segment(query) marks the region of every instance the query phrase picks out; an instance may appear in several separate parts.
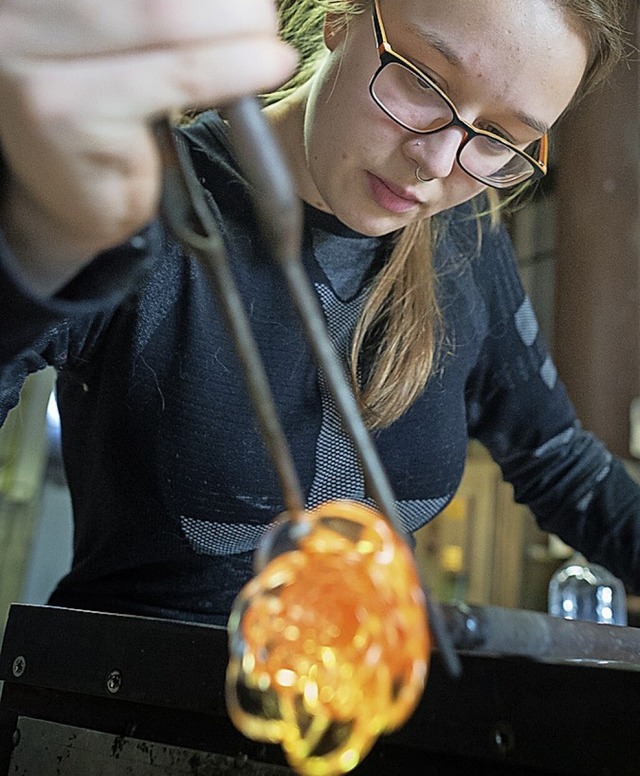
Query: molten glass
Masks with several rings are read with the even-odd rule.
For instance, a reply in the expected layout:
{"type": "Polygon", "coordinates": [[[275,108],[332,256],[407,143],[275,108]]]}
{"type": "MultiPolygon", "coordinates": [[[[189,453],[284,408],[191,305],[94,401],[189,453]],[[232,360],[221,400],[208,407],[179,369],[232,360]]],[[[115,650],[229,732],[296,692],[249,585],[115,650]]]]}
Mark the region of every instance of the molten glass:
{"type": "Polygon", "coordinates": [[[427,674],[430,643],[425,603],[411,551],[378,512],[355,502],[337,501],[324,504],[295,521],[283,519],[271,530],[257,555],[258,573],[237,596],[229,623],[230,657],[227,673],[227,706],[233,722],[248,738],[281,743],[290,766],[305,776],[320,776],[343,773],[356,766],[373,745],[379,735],[401,726],[411,714],[421,696],[427,674]]]}

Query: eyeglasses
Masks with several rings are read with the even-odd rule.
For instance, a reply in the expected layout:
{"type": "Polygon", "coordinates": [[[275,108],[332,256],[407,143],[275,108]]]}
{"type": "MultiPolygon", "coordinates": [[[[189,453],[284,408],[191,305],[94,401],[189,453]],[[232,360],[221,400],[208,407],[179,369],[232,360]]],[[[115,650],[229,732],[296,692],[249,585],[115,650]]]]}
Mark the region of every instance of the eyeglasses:
{"type": "Polygon", "coordinates": [[[484,184],[497,188],[507,188],[526,181],[543,177],[547,172],[548,138],[546,133],[531,145],[531,151],[538,145],[537,155],[533,156],[496,134],[476,127],[462,119],[451,99],[431,78],[393,50],[388,41],[381,17],[378,0],[374,0],[373,22],[380,63],[370,82],[369,88],[371,95],[380,108],[399,125],[417,134],[428,134],[438,132],[452,126],[459,127],[465,132],[456,156],[458,164],[467,174],[484,184]]]}

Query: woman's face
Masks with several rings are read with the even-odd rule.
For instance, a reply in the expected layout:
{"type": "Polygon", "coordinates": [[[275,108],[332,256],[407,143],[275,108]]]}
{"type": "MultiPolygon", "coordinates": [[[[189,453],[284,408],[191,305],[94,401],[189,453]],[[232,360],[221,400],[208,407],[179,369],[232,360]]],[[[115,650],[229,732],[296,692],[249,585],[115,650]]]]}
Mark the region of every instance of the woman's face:
{"type": "MultiPolygon", "coordinates": [[[[456,165],[456,153],[462,138],[462,130],[453,126],[431,135],[418,135],[400,127],[378,107],[369,94],[369,83],[379,63],[370,12],[364,12],[335,34],[326,33],[330,54],[303,97],[303,141],[294,163],[300,193],[306,201],[333,214],[353,229],[368,235],[381,235],[466,201],[485,188],[456,165]],[[418,183],[415,173],[419,166],[421,176],[433,180],[418,183]]],[[[585,40],[551,0],[404,0],[380,0],[381,15],[391,47],[434,79],[452,99],[462,118],[478,127],[496,130],[517,145],[525,145],[541,137],[541,127],[552,125],[568,105],[582,78],[588,55],[585,40]]]]}

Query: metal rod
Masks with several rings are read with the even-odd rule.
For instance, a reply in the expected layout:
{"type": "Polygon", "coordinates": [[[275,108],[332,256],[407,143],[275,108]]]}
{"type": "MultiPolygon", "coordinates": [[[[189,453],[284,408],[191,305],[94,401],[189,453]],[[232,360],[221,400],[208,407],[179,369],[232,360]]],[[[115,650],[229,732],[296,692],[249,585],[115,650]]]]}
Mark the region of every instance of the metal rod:
{"type": "Polygon", "coordinates": [[[161,150],[164,176],[161,200],[161,213],[172,232],[199,260],[210,282],[216,291],[242,367],[249,394],[261,428],[262,436],[279,478],[285,506],[292,520],[298,520],[304,509],[304,498],[288,443],[280,422],[266,372],[254,338],[246,311],[230,268],[222,238],[214,218],[193,175],[187,173],[189,163],[176,140],[169,120],[160,120],[153,126],[156,140],[161,150]]]}
{"type": "MultiPolygon", "coordinates": [[[[345,427],[353,442],[361,464],[367,488],[399,536],[405,538],[397,512],[395,497],[331,341],[321,309],[300,260],[303,217],[301,204],[282,153],[255,99],[244,98],[228,108],[224,114],[229,121],[231,141],[239,161],[254,188],[253,201],[261,230],[270,251],[281,267],[317,363],[322,370],[345,427]]],[[[164,173],[161,212],[168,226],[180,241],[199,258],[217,292],[239,356],[264,439],[279,476],[287,509],[294,521],[304,510],[304,500],[287,441],[278,418],[269,383],[236,285],[229,267],[223,242],[217,225],[199,184],[193,177],[186,152],[178,145],[169,121],[164,119],[155,123],[154,130],[162,155],[164,173]]],[[[438,605],[422,579],[428,611],[430,627],[450,676],[461,675],[461,663],[454,649],[438,605]]]]}
{"type": "Polygon", "coordinates": [[[447,629],[457,649],[474,653],[498,656],[524,656],[541,661],[556,662],[566,660],[595,661],[613,661],[640,670],[640,628],[567,620],[540,612],[490,606],[442,605],[441,611],[447,625],[447,629]]]}
{"type": "Polygon", "coordinates": [[[280,264],[316,360],[322,371],[345,428],[353,443],[362,467],[367,490],[374,498],[380,509],[400,535],[405,534],[396,511],[396,501],[386,474],[361,416],[341,363],[334,350],[320,305],[300,260],[301,227],[301,204],[295,192],[285,161],[256,101],[247,97],[232,106],[224,113],[229,121],[230,138],[239,161],[255,187],[254,198],[255,208],[274,257],[280,264]]]}
{"type": "MultiPolygon", "coordinates": [[[[253,98],[243,98],[224,111],[229,123],[230,138],[238,159],[254,187],[254,206],[273,256],[280,264],[316,360],[323,373],[345,428],[353,443],[362,467],[366,485],[381,510],[401,538],[405,533],[398,515],[394,494],[373,442],[361,416],[341,363],[333,347],[319,303],[300,260],[302,221],[302,206],[297,195],[284,156],[264,117],[257,101],[253,98]]],[[[451,676],[461,675],[461,663],[453,647],[437,604],[422,579],[432,632],[451,676]]]]}

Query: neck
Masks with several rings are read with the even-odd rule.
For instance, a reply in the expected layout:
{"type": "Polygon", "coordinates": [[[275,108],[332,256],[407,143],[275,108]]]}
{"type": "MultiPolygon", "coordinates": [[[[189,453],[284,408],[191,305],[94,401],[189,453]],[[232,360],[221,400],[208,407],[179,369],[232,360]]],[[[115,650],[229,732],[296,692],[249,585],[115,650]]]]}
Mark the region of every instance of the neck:
{"type": "Polygon", "coordinates": [[[290,166],[297,192],[301,199],[319,210],[329,212],[316,187],[309,169],[306,152],[305,133],[305,123],[307,102],[310,86],[310,82],[303,85],[286,97],[268,106],[263,110],[273,131],[281,146],[290,166]]]}

